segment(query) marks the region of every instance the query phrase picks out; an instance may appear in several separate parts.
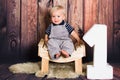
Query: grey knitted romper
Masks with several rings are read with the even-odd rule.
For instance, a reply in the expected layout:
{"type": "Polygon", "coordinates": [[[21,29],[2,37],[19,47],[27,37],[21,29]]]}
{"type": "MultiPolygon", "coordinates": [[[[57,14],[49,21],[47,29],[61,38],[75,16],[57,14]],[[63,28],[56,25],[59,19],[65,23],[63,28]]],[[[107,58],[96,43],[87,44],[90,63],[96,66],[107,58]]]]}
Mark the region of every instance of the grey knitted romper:
{"type": "Polygon", "coordinates": [[[65,26],[65,24],[63,25],[59,25],[53,26],[51,23],[51,32],[49,36],[49,39],[47,47],[48,45],[48,51],[51,59],[55,59],[54,56],[56,53],[60,53],[61,50],[64,50],[68,52],[70,56],[74,50],[74,46],[69,34],[65,26]]]}

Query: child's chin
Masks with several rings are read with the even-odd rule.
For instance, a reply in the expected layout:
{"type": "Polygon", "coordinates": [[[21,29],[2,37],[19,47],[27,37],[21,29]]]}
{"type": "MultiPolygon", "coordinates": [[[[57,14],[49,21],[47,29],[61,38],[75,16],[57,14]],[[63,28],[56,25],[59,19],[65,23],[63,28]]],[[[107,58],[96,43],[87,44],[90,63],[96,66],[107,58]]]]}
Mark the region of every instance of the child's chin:
{"type": "Polygon", "coordinates": [[[57,25],[61,23],[55,23],[57,25]]]}

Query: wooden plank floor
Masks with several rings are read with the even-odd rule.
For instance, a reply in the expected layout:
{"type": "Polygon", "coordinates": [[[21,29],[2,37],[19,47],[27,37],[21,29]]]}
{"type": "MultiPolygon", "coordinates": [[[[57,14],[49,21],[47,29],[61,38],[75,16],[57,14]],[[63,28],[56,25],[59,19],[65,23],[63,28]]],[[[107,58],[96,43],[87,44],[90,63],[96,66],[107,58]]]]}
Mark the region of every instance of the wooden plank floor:
{"type": "MultiPolygon", "coordinates": [[[[52,78],[47,78],[47,76],[42,77],[40,78],[41,77],[36,77],[35,74],[14,74],[9,71],[8,68],[11,64],[3,64],[1,65],[0,66],[0,80],[89,80],[84,76],[79,76],[78,78],[72,79],[66,79],[68,78],[64,79],[52,78]]],[[[120,66],[115,64],[113,65],[114,67],[114,76],[113,80],[120,80],[120,66]]]]}

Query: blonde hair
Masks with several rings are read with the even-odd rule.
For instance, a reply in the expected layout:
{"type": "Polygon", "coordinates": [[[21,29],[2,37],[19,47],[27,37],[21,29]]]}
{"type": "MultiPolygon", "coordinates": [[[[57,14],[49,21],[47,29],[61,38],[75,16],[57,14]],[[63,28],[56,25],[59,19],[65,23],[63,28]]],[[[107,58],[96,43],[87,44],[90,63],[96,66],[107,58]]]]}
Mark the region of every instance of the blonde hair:
{"type": "Polygon", "coordinates": [[[60,10],[61,10],[64,16],[65,16],[65,11],[64,7],[60,5],[57,5],[53,7],[50,9],[50,17],[53,13],[54,12],[60,10]]]}

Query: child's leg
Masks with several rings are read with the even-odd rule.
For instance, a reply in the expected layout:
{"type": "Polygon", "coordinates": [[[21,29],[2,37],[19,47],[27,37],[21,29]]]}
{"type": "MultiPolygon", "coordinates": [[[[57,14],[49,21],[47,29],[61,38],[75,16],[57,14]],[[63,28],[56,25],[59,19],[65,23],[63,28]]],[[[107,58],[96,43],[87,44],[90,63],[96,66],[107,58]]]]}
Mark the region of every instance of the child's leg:
{"type": "Polygon", "coordinates": [[[50,39],[48,42],[47,47],[48,45],[48,51],[51,59],[55,59],[60,57],[60,55],[61,55],[59,51],[60,51],[59,45],[58,44],[55,39],[50,39]]]}
{"type": "Polygon", "coordinates": [[[66,58],[68,58],[70,56],[69,53],[68,54],[65,50],[61,50],[62,55],[66,58]]]}
{"type": "Polygon", "coordinates": [[[61,50],[62,48],[61,52],[63,56],[67,58],[68,57],[71,55],[74,50],[74,46],[72,40],[64,40],[61,46],[61,50]]]}
{"type": "Polygon", "coordinates": [[[57,53],[54,55],[54,59],[55,57],[56,59],[60,57],[61,55],[61,53],[57,53]]]}

